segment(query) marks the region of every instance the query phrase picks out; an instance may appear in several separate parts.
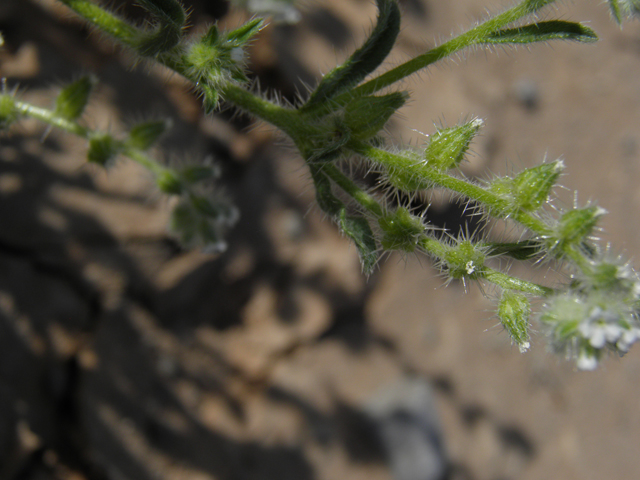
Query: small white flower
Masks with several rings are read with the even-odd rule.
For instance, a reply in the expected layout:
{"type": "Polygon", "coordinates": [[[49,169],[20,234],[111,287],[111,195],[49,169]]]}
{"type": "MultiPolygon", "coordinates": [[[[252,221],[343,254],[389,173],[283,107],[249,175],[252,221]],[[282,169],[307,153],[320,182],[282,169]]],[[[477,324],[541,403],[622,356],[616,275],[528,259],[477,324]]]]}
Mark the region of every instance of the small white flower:
{"type": "Polygon", "coordinates": [[[578,369],[585,371],[591,371],[596,369],[598,365],[598,361],[596,357],[592,355],[585,351],[582,351],[579,355],[576,364],[578,369]]]}

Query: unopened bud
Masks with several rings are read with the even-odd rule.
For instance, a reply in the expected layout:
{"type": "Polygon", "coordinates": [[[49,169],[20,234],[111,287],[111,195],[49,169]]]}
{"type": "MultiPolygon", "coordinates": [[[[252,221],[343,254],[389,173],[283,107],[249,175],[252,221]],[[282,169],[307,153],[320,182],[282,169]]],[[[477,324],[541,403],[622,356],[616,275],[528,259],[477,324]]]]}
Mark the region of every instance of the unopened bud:
{"type": "Polygon", "coordinates": [[[462,125],[457,126],[440,130],[433,135],[430,142],[425,151],[425,158],[427,165],[435,167],[439,170],[444,171],[457,167],[463,159],[465,154],[469,147],[470,143],[484,123],[481,119],[477,118],[462,125]]]}
{"type": "Polygon", "coordinates": [[[504,290],[498,308],[498,316],[503,326],[513,341],[518,347],[522,354],[530,348],[529,333],[528,329],[529,325],[529,317],[531,313],[531,308],[529,300],[524,294],[512,291],[504,290]]]}
{"type": "Polygon", "coordinates": [[[82,114],[88,102],[91,93],[96,82],[95,78],[91,76],[84,76],[63,89],[56,99],[55,108],[55,113],[67,120],[73,121],[79,118],[82,114]]]}

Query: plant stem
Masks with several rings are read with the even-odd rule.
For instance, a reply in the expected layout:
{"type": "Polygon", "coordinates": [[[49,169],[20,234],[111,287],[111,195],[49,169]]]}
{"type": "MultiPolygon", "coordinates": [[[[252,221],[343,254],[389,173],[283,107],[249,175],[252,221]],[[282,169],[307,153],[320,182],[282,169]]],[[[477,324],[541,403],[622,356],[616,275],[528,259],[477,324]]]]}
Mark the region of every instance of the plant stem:
{"type": "MultiPolygon", "coordinates": [[[[384,209],[374,198],[359,187],[333,164],[327,164],[322,167],[322,171],[360,205],[366,209],[378,221],[384,214],[384,209]]],[[[482,278],[504,289],[521,291],[536,296],[544,296],[555,292],[551,288],[517,278],[483,265],[476,273],[478,278],[482,278]]],[[[451,246],[435,238],[422,233],[417,243],[425,252],[439,259],[443,259],[451,246]]]]}
{"type": "Polygon", "coordinates": [[[509,204],[506,200],[487,190],[466,180],[452,176],[446,173],[430,167],[426,162],[418,165],[412,160],[406,157],[379,149],[366,143],[352,140],[348,145],[353,151],[377,162],[388,168],[409,171],[419,174],[422,180],[458,193],[467,198],[478,202],[489,207],[489,212],[494,216],[503,218],[510,217],[541,237],[545,237],[551,234],[550,229],[543,221],[524,211],[520,210],[512,212],[509,204]]]}
{"type": "MultiPolygon", "coordinates": [[[[51,110],[31,105],[27,103],[14,99],[14,103],[16,108],[20,114],[40,120],[47,124],[61,129],[89,141],[98,134],[96,132],[85,127],[74,121],[71,121],[61,117],[51,110]]],[[[140,150],[130,147],[124,142],[120,141],[116,141],[117,148],[118,152],[143,166],[156,175],[162,173],[166,168],[140,150]]]]}

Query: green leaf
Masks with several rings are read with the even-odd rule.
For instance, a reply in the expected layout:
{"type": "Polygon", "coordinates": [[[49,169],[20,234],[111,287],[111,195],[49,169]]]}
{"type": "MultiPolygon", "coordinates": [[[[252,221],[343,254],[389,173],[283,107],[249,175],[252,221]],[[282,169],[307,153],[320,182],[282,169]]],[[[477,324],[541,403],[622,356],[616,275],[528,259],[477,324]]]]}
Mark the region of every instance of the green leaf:
{"type": "Polygon", "coordinates": [[[335,97],[339,94],[350,89],[362,81],[368,74],[372,72],[385,60],[392,48],[399,33],[400,27],[400,13],[396,0],[376,0],[379,11],[378,20],[376,26],[367,40],[344,64],[337,67],[325,75],[302,109],[304,110],[335,97]]]}
{"type": "Polygon", "coordinates": [[[364,273],[368,275],[372,272],[378,259],[377,247],[374,235],[367,220],[363,217],[349,216],[345,206],[333,193],[330,179],[324,174],[319,166],[309,165],[316,190],[316,197],[318,204],[322,210],[337,222],[344,234],[348,236],[354,243],[358,251],[362,267],[364,273]]]}
{"type": "Polygon", "coordinates": [[[492,44],[524,44],[554,40],[566,40],[582,42],[593,42],[598,40],[596,33],[591,29],[579,23],[556,20],[551,20],[522,26],[514,28],[503,29],[490,34],[479,43],[492,44]]]}
{"type": "Polygon", "coordinates": [[[346,209],[341,212],[339,223],[342,230],[354,243],[358,251],[363,271],[366,275],[370,275],[373,271],[378,259],[376,243],[374,235],[368,222],[364,217],[354,216],[347,216],[346,209]]]}
{"type": "Polygon", "coordinates": [[[56,99],[55,108],[55,113],[67,120],[73,121],[79,118],[82,114],[88,102],[89,97],[96,82],[92,76],[84,76],[63,89],[56,99]]]}

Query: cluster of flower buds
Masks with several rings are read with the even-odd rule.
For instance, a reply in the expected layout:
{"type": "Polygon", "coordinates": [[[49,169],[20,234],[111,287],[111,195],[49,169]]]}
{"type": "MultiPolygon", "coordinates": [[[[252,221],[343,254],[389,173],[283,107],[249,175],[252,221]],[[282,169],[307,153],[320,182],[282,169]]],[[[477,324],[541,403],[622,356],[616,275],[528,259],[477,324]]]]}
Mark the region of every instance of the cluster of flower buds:
{"type": "Polygon", "coordinates": [[[183,60],[190,77],[195,80],[196,86],[202,93],[206,112],[209,113],[215,109],[218,104],[221,90],[227,82],[246,83],[247,78],[244,72],[245,66],[245,48],[249,41],[259,32],[263,25],[263,19],[254,19],[236,29],[228,32],[221,32],[216,25],[212,25],[198,40],[187,46],[183,60]]]}
{"type": "Polygon", "coordinates": [[[223,235],[239,220],[239,211],[222,195],[214,191],[211,187],[212,182],[218,179],[220,175],[220,168],[215,164],[208,161],[203,164],[190,165],[175,169],[165,168],[156,178],[157,185],[162,192],[179,197],[173,209],[169,227],[171,231],[185,247],[200,247],[205,253],[221,253],[228,247],[223,235]]]}

